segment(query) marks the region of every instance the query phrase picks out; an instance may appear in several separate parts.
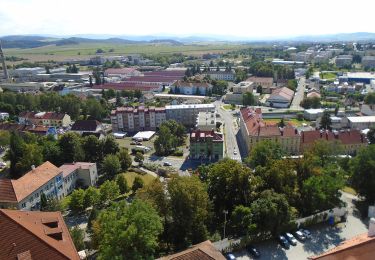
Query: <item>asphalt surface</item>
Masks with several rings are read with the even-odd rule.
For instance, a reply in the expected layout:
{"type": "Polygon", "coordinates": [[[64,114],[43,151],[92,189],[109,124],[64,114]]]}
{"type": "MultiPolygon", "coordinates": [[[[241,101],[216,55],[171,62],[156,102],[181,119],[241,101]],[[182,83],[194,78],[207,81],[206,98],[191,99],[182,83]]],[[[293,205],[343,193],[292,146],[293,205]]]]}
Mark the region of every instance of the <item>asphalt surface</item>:
{"type": "Polygon", "coordinates": [[[238,112],[238,110],[233,111],[229,111],[225,110],[221,107],[224,104],[220,101],[217,101],[214,103],[216,107],[216,111],[220,116],[219,120],[223,123],[224,137],[225,141],[224,156],[236,160],[241,161],[241,155],[238,146],[236,136],[239,129],[237,122],[237,117],[233,117],[233,113],[238,112]]]}
{"type": "Polygon", "coordinates": [[[306,80],[305,77],[301,77],[300,79],[299,77],[299,82],[298,84],[297,91],[296,91],[290,107],[291,110],[296,110],[303,109],[300,105],[301,101],[303,100],[306,86],[305,81],[306,80]]]}
{"type": "MultiPolygon", "coordinates": [[[[281,247],[279,243],[275,240],[269,240],[255,245],[261,254],[260,259],[280,259],[305,260],[311,256],[320,254],[336,246],[345,240],[350,239],[357,235],[368,232],[368,219],[361,219],[358,212],[354,206],[353,201],[358,198],[348,193],[343,193],[342,200],[347,203],[348,215],[346,223],[341,223],[332,227],[327,224],[321,224],[316,226],[310,230],[312,234],[311,238],[303,242],[298,241],[296,246],[292,246],[287,250],[281,247]]],[[[233,253],[237,258],[235,259],[243,260],[254,259],[245,251],[233,253]]],[[[226,240],[221,243],[220,241],[215,243],[216,247],[221,247],[229,244],[230,243],[226,240]]]]}

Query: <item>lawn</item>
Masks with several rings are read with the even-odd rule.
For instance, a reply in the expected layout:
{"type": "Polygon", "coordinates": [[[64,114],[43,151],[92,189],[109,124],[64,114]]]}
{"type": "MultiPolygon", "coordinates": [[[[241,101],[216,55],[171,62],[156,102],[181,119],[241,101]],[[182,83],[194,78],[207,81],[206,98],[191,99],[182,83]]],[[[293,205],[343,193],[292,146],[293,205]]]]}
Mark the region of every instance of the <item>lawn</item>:
{"type": "Polygon", "coordinates": [[[320,74],[322,79],[332,80],[336,79],[337,75],[335,73],[329,72],[324,72],[326,73],[322,73],[320,74]]]}
{"type": "Polygon", "coordinates": [[[137,176],[141,177],[144,182],[145,186],[146,185],[150,183],[154,180],[155,180],[155,177],[149,174],[146,174],[144,175],[133,172],[125,172],[127,173],[122,173],[124,174],[127,181],[129,187],[132,187],[135,177],[137,176]]]}
{"type": "Polygon", "coordinates": [[[228,104],[226,104],[221,107],[225,110],[232,110],[232,105],[228,104]]]}
{"type": "MultiPolygon", "coordinates": [[[[130,144],[133,140],[132,141],[132,137],[126,137],[122,139],[116,139],[120,147],[126,147],[130,152],[133,147],[134,149],[136,145],[132,145],[130,144]]],[[[156,136],[155,136],[148,141],[142,141],[142,145],[145,146],[149,147],[152,149],[146,154],[152,154],[155,152],[154,147],[154,143],[153,145],[155,138],[156,140],[156,136]]]]}
{"type": "MultiPolygon", "coordinates": [[[[300,121],[294,118],[290,119],[284,119],[284,120],[285,123],[289,123],[296,127],[302,126],[304,123],[308,125],[310,124],[310,122],[305,120],[302,120],[300,121]]],[[[277,124],[279,123],[281,119],[272,118],[270,119],[264,119],[264,121],[270,124],[277,124]]]]}
{"type": "Polygon", "coordinates": [[[357,192],[352,188],[348,186],[346,186],[342,189],[345,193],[346,192],[353,195],[357,195],[357,192]]]}

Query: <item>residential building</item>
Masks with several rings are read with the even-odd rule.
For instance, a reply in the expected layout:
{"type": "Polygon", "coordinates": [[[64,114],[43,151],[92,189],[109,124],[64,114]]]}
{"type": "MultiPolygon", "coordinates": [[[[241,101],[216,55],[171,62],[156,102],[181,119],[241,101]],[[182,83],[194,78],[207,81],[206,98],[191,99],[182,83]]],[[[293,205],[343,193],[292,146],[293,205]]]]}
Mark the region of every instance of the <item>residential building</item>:
{"type": "Polygon", "coordinates": [[[321,98],[321,94],[317,91],[314,89],[310,91],[309,91],[306,96],[308,98],[319,98],[319,99],[321,98]]]}
{"type": "Polygon", "coordinates": [[[270,94],[272,91],[273,82],[273,78],[271,77],[259,77],[251,76],[253,77],[249,77],[246,81],[249,81],[254,83],[254,88],[255,88],[260,85],[262,88],[262,94],[270,94]]]}
{"type": "Polygon", "coordinates": [[[77,187],[87,187],[96,185],[98,179],[98,175],[96,163],[82,162],[77,162],[70,164],[65,164],[58,168],[48,161],[37,167],[32,166],[32,170],[17,180],[3,179],[0,180],[0,208],[15,208],[23,210],[37,210],[40,206],[40,197],[43,192],[47,198],[53,198],[60,199],[69,194],[77,187]]]}
{"type": "MultiPolygon", "coordinates": [[[[348,128],[348,118],[345,116],[340,116],[330,115],[330,119],[331,123],[330,127],[335,130],[339,130],[344,128],[348,128]]],[[[322,117],[319,117],[316,121],[316,127],[319,128],[320,128],[321,124],[321,121],[322,117]]]]}
{"type": "Polygon", "coordinates": [[[324,111],[323,109],[305,109],[304,112],[304,118],[307,120],[312,121],[316,120],[320,117],[321,117],[324,111]]]}
{"type": "Polygon", "coordinates": [[[0,209],[0,259],[16,259],[21,260],[42,259],[65,260],[78,260],[80,259],[68,229],[60,212],[21,211],[15,210],[0,209]]]}
{"type": "Polygon", "coordinates": [[[336,57],[335,62],[337,67],[341,67],[350,66],[352,64],[353,56],[351,55],[338,55],[340,56],[336,57]]]}
{"type": "Polygon", "coordinates": [[[159,98],[157,99],[163,100],[170,101],[170,100],[179,102],[180,103],[190,102],[194,102],[198,104],[209,98],[210,97],[205,96],[189,95],[168,94],[162,93],[156,93],[158,94],[154,94],[154,98],[159,98]]]}
{"type": "Polygon", "coordinates": [[[360,130],[369,129],[373,127],[375,127],[375,116],[359,116],[357,117],[347,117],[348,121],[348,124],[349,128],[354,129],[360,130]]]}
{"type": "Polygon", "coordinates": [[[191,159],[200,159],[205,160],[216,161],[222,159],[224,154],[224,138],[222,133],[215,132],[214,130],[207,131],[199,130],[193,130],[190,134],[190,155],[189,155],[191,159]]]}
{"type": "Polygon", "coordinates": [[[107,83],[99,85],[95,85],[91,88],[98,90],[97,89],[101,90],[102,89],[111,89],[119,91],[125,90],[128,91],[141,91],[142,93],[155,92],[162,92],[163,88],[163,84],[154,84],[146,83],[132,82],[126,81],[128,82],[112,83],[107,83]]]}
{"type": "Polygon", "coordinates": [[[253,93],[254,88],[255,86],[254,82],[247,81],[243,81],[233,86],[233,92],[226,93],[226,94],[224,98],[225,103],[242,105],[243,103],[243,95],[248,92],[253,93]]]}
{"type": "Polygon", "coordinates": [[[162,257],[157,260],[213,260],[224,260],[226,259],[219,250],[217,250],[213,244],[208,240],[193,246],[185,250],[175,254],[162,257]]]}
{"type": "Polygon", "coordinates": [[[360,131],[356,130],[331,131],[318,130],[314,130],[312,131],[305,131],[301,132],[301,153],[309,149],[316,141],[323,140],[327,141],[332,143],[335,142],[339,145],[341,154],[346,154],[351,155],[355,154],[361,148],[367,145],[366,137],[362,135],[360,131]]]}
{"type": "Polygon", "coordinates": [[[98,173],[96,163],[84,162],[76,162],[68,164],[64,164],[58,168],[61,170],[64,183],[63,187],[63,196],[67,196],[77,187],[84,187],[95,186],[98,180],[98,173]]]}
{"type": "Polygon", "coordinates": [[[235,73],[231,71],[209,71],[205,73],[212,79],[215,80],[217,80],[234,81],[235,79],[235,73]]]}
{"type": "Polygon", "coordinates": [[[290,154],[295,155],[299,154],[300,148],[300,136],[298,132],[295,128],[290,125],[288,125],[282,128],[279,127],[275,124],[269,124],[265,122],[262,118],[262,113],[260,108],[254,109],[248,107],[240,109],[240,129],[241,135],[245,144],[246,152],[249,153],[255,145],[259,142],[266,140],[274,141],[279,142],[282,148],[286,153],[290,154]]]}
{"type": "Polygon", "coordinates": [[[55,135],[56,133],[56,128],[54,127],[50,127],[39,125],[28,125],[13,123],[7,122],[3,122],[5,123],[0,123],[0,130],[12,131],[16,131],[20,133],[30,132],[39,135],[46,135],[50,134],[55,135]]]}
{"type": "Polygon", "coordinates": [[[196,128],[199,130],[204,131],[208,131],[215,130],[216,128],[216,119],[215,112],[199,112],[198,115],[197,119],[197,123],[196,128]]]}
{"type": "Polygon", "coordinates": [[[28,112],[24,111],[19,114],[18,119],[18,120],[20,124],[31,125],[41,125],[49,127],[53,126],[56,127],[66,127],[70,125],[71,124],[71,120],[70,116],[64,113],[44,112],[28,112]]]}
{"type": "Polygon", "coordinates": [[[4,179],[0,179],[0,208],[15,208],[25,210],[39,209],[41,193],[45,194],[47,198],[55,198],[60,199],[63,195],[63,175],[61,170],[48,161],[37,167],[32,166],[33,169],[20,178],[16,180],[4,179]]]}
{"type": "Polygon", "coordinates": [[[72,125],[71,130],[71,131],[76,132],[80,134],[82,134],[86,132],[93,133],[98,133],[103,132],[103,127],[101,123],[99,121],[95,120],[78,120],[72,125]]]}
{"type": "Polygon", "coordinates": [[[184,104],[180,105],[168,105],[165,107],[166,111],[166,119],[169,120],[174,120],[185,125],[186,126],[195,126],[199,112],[215,112],[215,105],[213,104],[191,104],[187,105],[184,104]]]}
{"type": "Polygon", "coordinates": [[[369,228],[368,232],[353,237],[353,238],[346,240],[342,242],[337,246],[319,255],[309,257],[308,259],[313,260],[347,260],[351,259],[356,260],[370,260],[374,259],[375,245],[375,219],[371,218],[369,222],[369,228]]]}
{"type": "Polygon", "coordinates": [[[289,107],[291,102],[292,102],[294,95],[294,91],[286,87],[282,87],[282,88],[275,89],[269,97],[266,102],[266,105],[273,107],[280,108],[285,108],[289,107]]]}
{"type": "Polygon", "coordinates": [[[119,107],[115,110],[111,110],[111,122],[113,131],[128,131],[132,132],[148,130],[155,130],[160,127],[161,124],[166,121],[166,109],[157,107],[148,107],[140,106],[136,108],[130,107],[119,107]]]}
{"type": "Polygon", "coordinates": [[[122,79],[127,78],[134,76],[141,76],[142,74],[141,72],[134,68],[109,68],[105,70],[104,75],[104,76],[109,77],[117,77],[122,79]]]}
{"type": "Polygon", "coordinates": [[[194,94],[199,95],[208,95],[212,90],[213,86],[210,84],[205,82],[201,83],[191,82],[179,81],[174,82],[170,87],[171,91],[175,94],[179,94],[194,95],[194,94]]]}
{"type": "Polygon", "coordinates": [[[375,56],[364,56],[362,59],[362,64],[363,68],[365,68],[370,69],[375,68],[375,56]]]}

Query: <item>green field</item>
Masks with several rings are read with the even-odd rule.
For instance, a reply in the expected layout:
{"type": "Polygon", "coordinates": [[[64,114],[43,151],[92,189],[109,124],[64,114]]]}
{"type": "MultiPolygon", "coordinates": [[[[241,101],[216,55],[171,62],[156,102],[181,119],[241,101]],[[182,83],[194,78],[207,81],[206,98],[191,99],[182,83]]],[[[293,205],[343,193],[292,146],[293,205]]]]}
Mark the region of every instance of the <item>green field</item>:
{"type": "Polygon", "coordinates": [[[335,73],[329,72],[325,72],[327,73],[322,73],[320,74],[322,79],[332,80],[336,79],[337,75],[335,73]]]}
{"type": "Polygon", "coordinates": [[[104,55],[114,55],[137,54],[165,54],[182,53],[188,55],[200,55],[204,53],[223,53],[234,50],[245,48],[246,46],[239,44],[224,44],[219,43],[211,44],[207,43],[201,44],[172,45],[166,44],[126,44],[104,43],[79,43],[81,44],[76,44],[60,46],[52,45],[34,48],[18,49],[20,48],[5,49],[4,52],[6,56],[15,56],[25,58],[31,61],[46,61],[51,60],[58,61],[71,58],[75,58],[78,59],[96,55],[96,50],[100,48],[105,51],[104,55]],[[113,53],[108,51],[113,48],[113,53]]]}

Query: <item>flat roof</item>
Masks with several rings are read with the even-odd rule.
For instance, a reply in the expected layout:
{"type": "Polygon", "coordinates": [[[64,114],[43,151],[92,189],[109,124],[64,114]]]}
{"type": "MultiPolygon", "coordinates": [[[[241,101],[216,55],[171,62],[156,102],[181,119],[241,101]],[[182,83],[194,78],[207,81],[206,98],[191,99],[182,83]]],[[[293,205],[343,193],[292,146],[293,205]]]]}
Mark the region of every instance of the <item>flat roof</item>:
{"type": "Polygon", "coordinates": [[[347,117],[350,122],[356,123],[360,123],[373,122],[375,123],[375,116],[360,116],[356,117],[347,117]]]}
{"type": "Polygon", "coordinates": [[[324,111],[324,109],[305,109],[304,111],[311,114],[323,113],[324,111]]]}
{"type": "Polygon", "coordinates": [[[182,105],[168,105],[167,104],[166,109],[180,109],[197,108],[215,108],[215,105],[213,104],[188,104],[190,105],[184,104],[180,104],[182,105]]]}
{"type": "Polygon", "coordinates": [[[155,136],[155,131],[142,131],[138,132],[135,136],[134,134],[133,139],[139,138],[146,139],[150,139],[154,134],[155,136]]]}
{"type": "Polygon", "coordinates": [[[208,98],[206,96],[188,95],[186,95],[170,94],[158,93],[153,96],[158,97],[167,97],[176,98],[193,99],[204,99],[208,98]]]}

